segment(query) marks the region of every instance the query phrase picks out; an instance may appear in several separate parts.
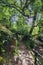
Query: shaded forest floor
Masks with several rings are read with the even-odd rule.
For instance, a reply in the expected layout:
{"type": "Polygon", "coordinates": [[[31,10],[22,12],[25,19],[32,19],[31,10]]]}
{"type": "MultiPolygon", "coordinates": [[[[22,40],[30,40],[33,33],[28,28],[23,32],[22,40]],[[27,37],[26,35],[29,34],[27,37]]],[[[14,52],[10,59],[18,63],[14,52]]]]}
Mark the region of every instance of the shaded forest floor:
{"type": "MultiPolygon", "coordinates": [[[[29,48],[28,50],[24,44],[21,44],[18,50],[18,54],[14,56],[12,55],[14,54],[10,55],[10,59],[4,64],[2,65],[34,65],[35,60],[34,59],[34,54],[29,48]]],[[[37,48],[38,52],[40,52],[42,55],[43,53],[43,48],[41,46],[39,50],[37,48]]],[[[42,61],[43,63],[43,60],[42,61]]],[[[41,65],[41,64],[40,63],[40,65],[41,65]]]]}
{"type": "Polygon", "coordinates": [[[22,44],[18,50],[18,54],[15,56],[11,55],[13,56],[9,55],[11,56],[8,62],[8,63],[3,64],[6,65],[33,65],[34,61],[33,57],[30,50],[27,50],[24,44],[22,44]]]}

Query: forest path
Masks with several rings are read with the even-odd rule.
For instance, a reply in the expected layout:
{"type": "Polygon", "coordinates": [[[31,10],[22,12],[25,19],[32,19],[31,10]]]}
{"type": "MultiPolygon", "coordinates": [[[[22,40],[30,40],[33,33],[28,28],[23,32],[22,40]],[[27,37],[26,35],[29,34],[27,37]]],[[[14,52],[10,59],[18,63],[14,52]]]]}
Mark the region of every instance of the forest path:
{"type": "Polygon", "coordinates": [[[21,44],[19,50],[18,48],[19,53],[16,60],[16,65],[33,65],[34,61],[33,57],[30,50],[26,49],[26,46],[23,44],[21,44]]]}
{"type": "MultiPolygon", "coordinates": [[[[8,64],[4,64],[7,65],[34,65],[34,61],[35,61],[33,56],[34,56],[34,53],[29,49],[26,48],[25,44],[21,43],[23,44],[20,44],[20,47],[18,49],[18,54],[16,56],[12,56],[9,61],[8,64]],[[33,54],[33,55],[32,55],[32,54],[33,54]]],[[[42,52],[43,55],[43,51],[42,47],[39,47],[37,48],[38,52],[42,53],[40,52],[42,52]],[[40,48],[40,49],[39,50],[39,48],[40,48]]]]}

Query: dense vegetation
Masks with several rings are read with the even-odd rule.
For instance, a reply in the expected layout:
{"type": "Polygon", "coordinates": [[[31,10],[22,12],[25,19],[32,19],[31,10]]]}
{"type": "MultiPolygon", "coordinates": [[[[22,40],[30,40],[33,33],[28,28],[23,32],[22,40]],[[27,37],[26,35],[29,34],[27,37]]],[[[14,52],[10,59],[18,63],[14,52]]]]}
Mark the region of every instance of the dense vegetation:
{"type": "MultiPolygon", "coordinates": [[[[14,52],[14,55],[18,53],[18,51],[17,50],[21,43],[22,42],[25,44],[26,48],[32,50],[32,52],[34,52],[37,57],[38,54],[39,58],[41,55],[42,60],[43,58],[42,58],[43,54],[37,53],[38,52],[34,50],[36,49],[39,50],[36,48],[41,46],[43,49],[43,0],[0,0],[0,64],[1,65],[1,63],[6,62],[4,61],[8,59],[3,57],[7,57],[5,56],[10,57],[9,55],[11,51],[12,55],[14,52]],[[15,48],[11,48],[11,45],[15,46],[15,48]]],[[[36,57],[35,60],[35,65],[37,65],[36,61],[36,57]]],[[[40,60],[41,65],[43,65],[41,62],[40,60]]]]}

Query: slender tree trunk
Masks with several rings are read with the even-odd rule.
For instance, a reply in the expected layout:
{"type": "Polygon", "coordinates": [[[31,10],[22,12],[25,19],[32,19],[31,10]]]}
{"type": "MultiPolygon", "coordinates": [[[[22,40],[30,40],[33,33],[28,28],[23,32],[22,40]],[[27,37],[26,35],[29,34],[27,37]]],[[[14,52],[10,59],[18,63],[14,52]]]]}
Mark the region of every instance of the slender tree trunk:
{"type": "Polygon", "coordinates": [[[34,64],[37,65],[37,54],[35,52],[35,60],[34,64]]]}
{"type": "Polygon", "coordinates": [[[37,12],[35,12],[34,15],[33,19],[32,26],[30,30],[29,34],[32,34],[34,27],[37,14],[37,12]]]}

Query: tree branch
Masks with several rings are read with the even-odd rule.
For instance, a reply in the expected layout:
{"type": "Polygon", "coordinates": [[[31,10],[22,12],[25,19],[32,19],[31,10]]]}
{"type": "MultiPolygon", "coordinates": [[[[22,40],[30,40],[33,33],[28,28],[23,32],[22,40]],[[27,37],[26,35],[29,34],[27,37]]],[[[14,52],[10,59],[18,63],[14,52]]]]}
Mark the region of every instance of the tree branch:
{"type": "Polygon", "coordinates": [[[20,7],[17,6],[17,8],[15,4],[14,5],[12,4],[7,3],[3,1],[0,1],[0,3],[3,7],[7,6],[11,8],[14,8],[19,12],[25,17],[29,17],[29,15],[25,15],[22,11],[21,9],[20,11],[20,7]]]}

